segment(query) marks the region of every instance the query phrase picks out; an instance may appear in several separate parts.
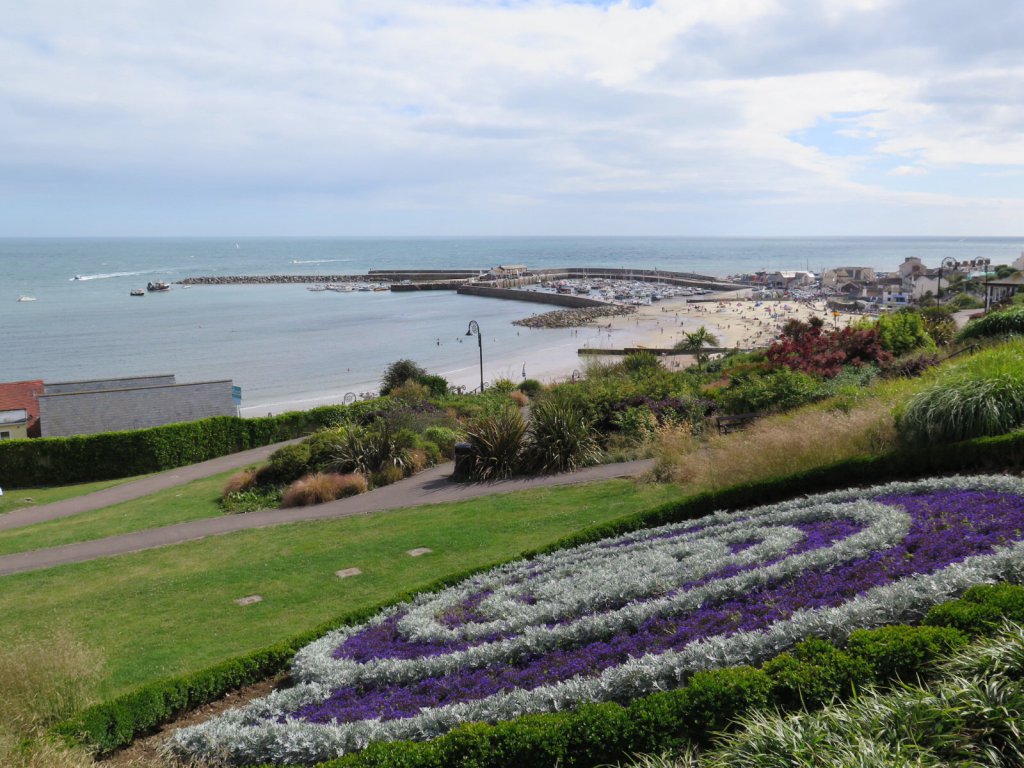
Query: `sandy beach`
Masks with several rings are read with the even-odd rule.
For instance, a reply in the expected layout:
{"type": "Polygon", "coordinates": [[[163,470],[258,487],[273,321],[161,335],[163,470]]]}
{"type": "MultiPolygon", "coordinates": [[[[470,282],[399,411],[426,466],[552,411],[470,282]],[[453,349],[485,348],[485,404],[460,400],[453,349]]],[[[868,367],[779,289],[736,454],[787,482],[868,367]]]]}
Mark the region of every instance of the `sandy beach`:
{"type": "MultiPolygon", "coordinates": [[[[578,354],[579,349],[620,349],[628,347],[669,348],[703,325],[713,334],[724,348],[754,349],[767,347],[789,319],[807,320],[818,315],[830,326],[843,327],[860,319],[858,315],[841,314],[834,317],[821,301],[811,304],[782,300],[752,301],[741,291],[705,296],[701,302],[682,296],[642,306],[632,315],[608,318],[577,328],[543,329],[523,329],[515,332],[535,341],[526,352],[505,353],[498,339],[484,338],[484,380],[488,384],[501,377],[516,382],[528,377],[546,383],[570,379],[575,372],[581,376],[589,365],[613,363],[622,359],[618,355],[578,354]]],[[[445,376],[453,387],[477,388],[480,382],[480,371],[474,337],[442,341],[459,344],[465,352],[465,365],[430,372],[445,376]]],[[[340,392],[244,408],[241,415],[256,416],[343,402],[345,392],[340,392]]],[[[682,369],[694,362],[692,356],[678,355],[663,358],[663,363],[673,369],[682,369]]],[[[378,386],[378,373],[351,389],[358,395],[375,393],[378,386]]]]}

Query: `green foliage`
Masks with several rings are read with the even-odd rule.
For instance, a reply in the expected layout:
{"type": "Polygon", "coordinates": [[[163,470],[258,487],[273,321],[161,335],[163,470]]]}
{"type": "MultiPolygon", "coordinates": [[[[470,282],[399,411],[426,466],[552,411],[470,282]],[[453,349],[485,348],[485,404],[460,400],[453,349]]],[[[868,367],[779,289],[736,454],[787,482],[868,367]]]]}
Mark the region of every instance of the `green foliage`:
{"type": "Polygon", "coordinates": [[[830,643],[815,637],[799,644],[789,653],[784,653],[763,665],[763,671],[771,680],[772,699],[779,705],[788,709],[821,706],[836,697],[847,697],[859,685],[871,678],[871,669],[867,663],[837,648],[830,643]]]}
{"type": "Polygon", "coordinates": [[[992,312],[981,318],[970,322],[957,334],[956,341],[962,341],[1010,336],[1024,334],[1024,306],[1013,306],[1008,309],[992,312]]]}
{"type": "Polygon", "coordinates": [[[789,410],[826,397],[829,392],[822,380],[810,374],[784,367],[780,367],[772,371],[742,374],[735,377],[729,387],[718,392],[718,397],[726,413],[742,413],[789,410]]]}
{"type": "Polygon", "coordinates": [[[521,465],[521,458],[526,430],[526,424],[517,408],[507,407],[496,414],[479,419],[466,428],[466,440],[473,448],[473,459],[470,475],[476,479],[487,480],[508,477],[518,471],[521,465]]]}
{"type": "Polygon", "coordinates": [[[943,306],[924,308],[920,312],[927,333],[938,346],[946,346],[953,340],[957,331],[956,323],[952,317],[949,308],[943,306]]]}
{"type": "Polygon", "coordinates": [[[897,415],[897,426],[909,442],[921,444],[931,442],[953,442],[979,437],[1007,433],[1024,425],[1024,359],[1019,345],[1010,345],[982,352],[944,370],[935,383],[912,396],[897,415]]]}
{"type": "Polygon", "coordinates": [[[342,474],[356,473],[371,477],[390,469],[397,468],[401,476],[409,462],[409,451],[415,444],[415,439],[408,430],[394,430],[386,420],[379,420],[370,427],[350,427],[345,430],[326,467],[332,471],[342,474]]]}
{"type": "Polygon", "coordinates": [[[873,670],[874,675],[880,680],[903,680],[910,682],[940,656],[944,656],[967,643],[968,639],[963,633],[951,627],[926,626],[916,627],[897,625],[868,630],[855,630],[848,639],[846,649],[849,654],[860,659],[873,670]]]}
{"type": "MultiPolygon", "coordinates": [[[[268,459],[269,471],[267,479],[274,483],[285,484],[291,483],[306,473],[311,454],[309,446],[304,443],[283,446],[272,453],[268,459]]],[[[263,478],[263,472],[261,472],[261,481],[263,478]]]]}
{"type": "Polygon", "coordinates": [[[696,331],[684,333],[684,338],[673,346],[674,350],[695,356],[698,364],[698,369],[702,369],[708,358],[708,354],[704,351],[705,347],[719,345],[718,339],[702,325],[696,331]]]}
{"type": "Polygon", "coordinates": [[[532,471],[542,473],[564,472],[597,463],[600,454],[596,431],[587,417],[573,407],[546,399],[533,407],[527,432],[524,459],[525,466],[532,471]]]}
{"type": "Polygon", "coordinates": [[[419,383],[426,387],[429,393],[433,397],[443,397],[449,392],[449,382],[443,376],[428,374],[419,378],[419,383]]]}
{"type": "Polygon", "coordinates": [[[1004,618],[1017,623],[1024,623],[1024,587],[1012,584],[999,584],[997,585],[979,585],[972,587],[958,600],[941,604],[930,609],[923,621],[925,625],[953,628],[971,637],[989,634],[1002,623],[1004,618]]]}
{"type": "Polygon", "coordinates": [[[505,394],[507,394],[513,391],[517,388],[515,383],[510,378],[504,377],[499,377],[492,382],[489,388],[495,392],[505,394]]]}
{"type": "Polygon", "coordinates": [[[917,349],[935,349],[935,341],[928,335],[924,318],[918,312],[903,310],[895,313],[883,315],[878,319],[877,325],[881,347],[896,356],[900,356],[917,349]]]}
{"type": "Polygon", "coordinates": [[[319,428],[341,422],[371,408],[380,408],[382,400],[358,403],[348,406],[327,406],[304,412],[291,412],[272,417],[249,419],[224,416],[139,430],[60,438],[38,438],[26,440],[7,440],[0,442],[0,474],[5,488],[29,487],[90,482],[145,474],[174,468],[297,437],[319,428]]]}
{"type": "Polygon", "coordinates": [[[518,384],[518,389],[532,398],[537,396],[544,389],[544,385],[539,381],[535,379],[525,379],[518,384]]]}
{"type": "Polygon", "coordinates": [[[645,373],[662,367],[658,358],[654,353],[645,351],[629,353],[623,358],[621,365],[624,370],[634,374],[639,373],[645,373]]]}
{"type": "Polygon", "coordinates": [[[383,375],[380,385],[380,395],[387,395],[394,389],[411,380],[418,382],[423,377],[428,375],[426,370],[410,359],[399,359],[388,366],[383,375]]]}
{"type": "Polygon", "coordinates": [[[280,507],[283,492],[279,486],[257,486],[249,489],[232,492],[224,495],[220,501],[221,508],[226,512],[232,514],[252,512],[280,507]]]}
{"type": "Polygon", "coordinates": [[[424,439],[436,445],[444,456],[451,458],[454,450],[454,444],[459,441],[460,437],[456,430],[442,426],[431,426],[424,430],[423,435],[424,439]]]}

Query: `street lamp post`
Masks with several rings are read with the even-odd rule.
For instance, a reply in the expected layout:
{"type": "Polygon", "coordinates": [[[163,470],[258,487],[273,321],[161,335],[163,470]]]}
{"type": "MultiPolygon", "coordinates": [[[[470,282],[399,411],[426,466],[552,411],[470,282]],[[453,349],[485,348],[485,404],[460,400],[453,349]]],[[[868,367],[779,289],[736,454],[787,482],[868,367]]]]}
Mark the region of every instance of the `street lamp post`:
{"type": "Polygon", "coordinates": [[[482,350],[482,336],[479,325],[476,320],[470,320],[466,336],[471,336],[476,335],[478,339],[480,366],[480,392],[483,393],[484,389],[483,361],[482,350]]]}

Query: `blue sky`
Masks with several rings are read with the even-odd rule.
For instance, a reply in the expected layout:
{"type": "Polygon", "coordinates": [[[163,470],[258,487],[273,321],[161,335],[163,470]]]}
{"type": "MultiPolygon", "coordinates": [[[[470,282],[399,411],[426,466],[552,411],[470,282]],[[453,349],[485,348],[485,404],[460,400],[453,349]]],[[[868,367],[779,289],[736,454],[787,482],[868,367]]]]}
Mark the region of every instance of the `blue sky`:
{"type": "Polygon", "coordinates": [[[1024,54],[1017,38],[1024,25],[1024,4],[1007,0],[651,0],[625,2],[534,0],[333,1],[185,0],[181,3],[35,0],[6,6],[0,37],[0,236],[97,235],[1020,235],[1024,218],[1024,54]]]}

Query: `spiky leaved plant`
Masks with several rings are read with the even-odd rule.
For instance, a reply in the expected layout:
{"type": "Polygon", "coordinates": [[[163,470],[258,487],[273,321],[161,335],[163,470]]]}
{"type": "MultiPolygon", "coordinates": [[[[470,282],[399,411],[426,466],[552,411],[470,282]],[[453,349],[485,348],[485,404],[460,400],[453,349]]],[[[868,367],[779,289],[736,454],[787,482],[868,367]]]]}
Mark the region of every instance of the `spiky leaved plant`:
{"type": "Polygon", "coordinates": [[[527,432],[525,456],[527,466],[533,471],[540,473],[549,473],[569,471],[596,463],[601,456],[595,429],[586,416],[571,404],[547,400],[539,403],[531,409],[530,422],[527,432]]]}
{"type": "Polygon", "coordinates": [[[487,480],[511,476],[520,469],[524,438],[526,431],[526,424],[518,409],[509,406],[494,414],[480,418],[466,430],[466,441],[472,446],[474,456],[470,472],[474,479],[487,480]]]}

